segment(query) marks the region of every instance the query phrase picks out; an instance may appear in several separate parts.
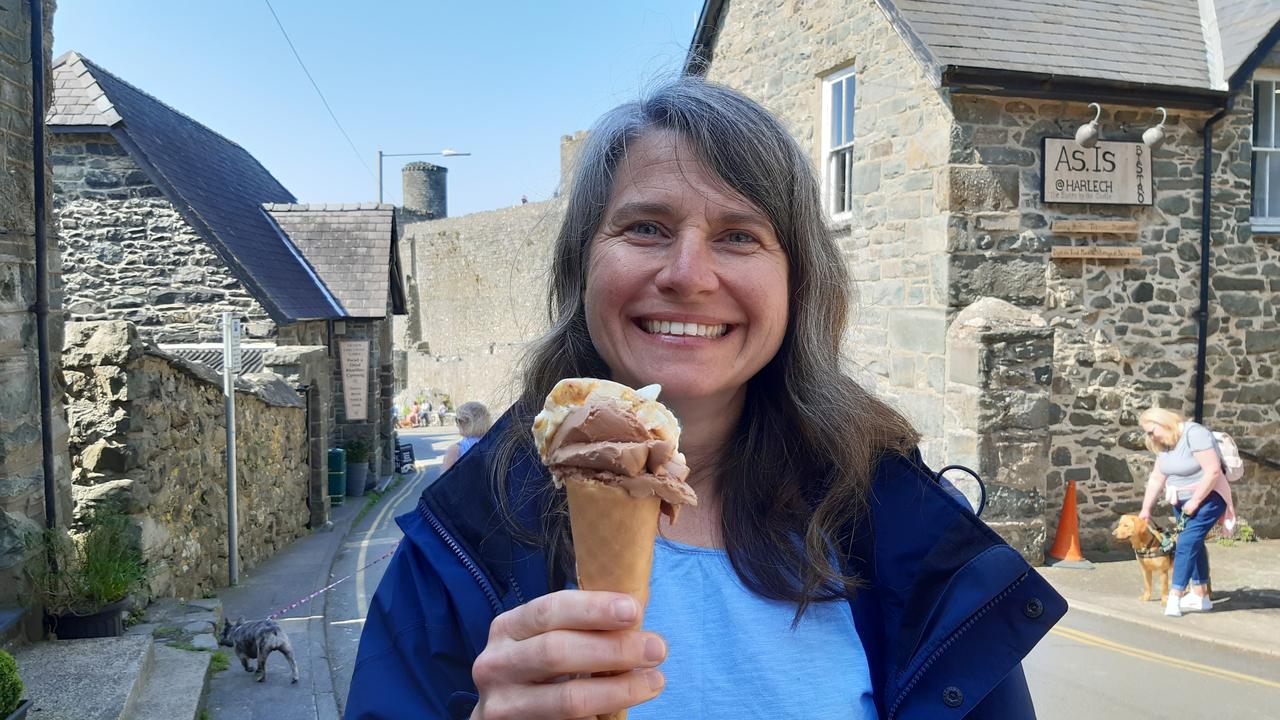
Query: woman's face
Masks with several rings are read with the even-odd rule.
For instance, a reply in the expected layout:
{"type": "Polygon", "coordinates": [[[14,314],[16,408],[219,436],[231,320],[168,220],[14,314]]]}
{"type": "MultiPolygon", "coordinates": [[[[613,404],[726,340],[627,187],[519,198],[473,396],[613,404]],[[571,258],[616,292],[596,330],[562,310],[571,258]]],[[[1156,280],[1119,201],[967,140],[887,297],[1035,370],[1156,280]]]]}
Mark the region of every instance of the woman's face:
{"type": "Polygon", "coordinates": [[[1154,422],[1149,421],[1141,423],[1143,431],[1158,447],[1167,448],[1174,447],[1175,443],[1173,430],[1154,422]]]}
{"type": "Polygon", "coordinates": [[[632,143],[616,174],[613,192],[592,244],[585,297],[587,323],[594,345],[612,372],[612,379],[636,387],[660,382],[665,401],[731,399],[776,354],[784,336],[788,315],[788,262],[768,217],[704,167],[673,133],[657,130],[632,143]]]}

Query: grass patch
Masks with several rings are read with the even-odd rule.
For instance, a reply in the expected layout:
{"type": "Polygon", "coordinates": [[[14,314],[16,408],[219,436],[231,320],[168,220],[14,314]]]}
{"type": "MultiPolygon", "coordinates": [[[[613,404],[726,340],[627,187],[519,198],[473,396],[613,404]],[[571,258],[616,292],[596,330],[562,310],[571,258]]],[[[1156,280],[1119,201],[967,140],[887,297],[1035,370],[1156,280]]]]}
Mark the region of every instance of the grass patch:
{"type": "Polygon", "coordinates": [[[218,650],[213,653],[210,664],[211,669],[215,674],[226,670],[230,667],[230,662],[229,658],[225,652],[218,650]]]}
{"type": "Polygon", "coordinates": [[[183,639],[170,642],[167,644],[171,647],[192,652],[208,652],[209,649],[197,647],[187,640],[183,639]]]}
{"type": "Polygon", "coordinates": [[[353,522],[353,527],[359,524],[372,508],[386,495],[393,493],[404,480],[404,476],[397,474],[396,478],[382,493],[375,490],[368,494],[366,502],[357,515],[353,522]]]}
{"type": "Polygon", "coordinates": [[[181,637],[184,633],[183,629],[176,626],[162,626],[154,629],[152,633],[153,637],[161,639],[171,639],[181,637]]]}
{"type": "Polygon", "coordinates": [[[206,708],[201,708],[197,715],[197,720],[210,720],[211,716],[209,710],[206,708]]]}
{"type": "MultiPolygon", "coordinates": [[[[1230,547],[1238,544],[1256,542],[1258,538],[1254,529],[1246,521],[1238,521],[1234,536],[1230,538],[1219,535],[1216,539],[1217,545],[1230,547]]],[[[1215,532],[1220,532],[1220,528],[1215,528],[1215,532]]]]}

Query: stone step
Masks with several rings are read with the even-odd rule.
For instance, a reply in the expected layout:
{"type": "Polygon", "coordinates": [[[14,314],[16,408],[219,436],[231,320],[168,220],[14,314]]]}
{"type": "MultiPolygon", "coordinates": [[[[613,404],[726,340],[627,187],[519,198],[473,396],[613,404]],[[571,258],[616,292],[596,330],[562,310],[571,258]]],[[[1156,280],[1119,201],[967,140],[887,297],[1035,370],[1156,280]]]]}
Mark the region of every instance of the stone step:
{"type": "Polygon", "coordinates": [[[130,720],[196,720],[207,691],[212,653],[184,650],[161,644],[154,648],[155,659],[153,672],[143,687],[130,720]]]}
{"type": "Polygon", "coordinates": [[[14,653],[26,695],[33,704],[28,716],[42,720],[131,720],[142,686],[149,680],[154,660],[153,639],[147,635],[95,639],[48,641],[21,647],[14,653]]]}

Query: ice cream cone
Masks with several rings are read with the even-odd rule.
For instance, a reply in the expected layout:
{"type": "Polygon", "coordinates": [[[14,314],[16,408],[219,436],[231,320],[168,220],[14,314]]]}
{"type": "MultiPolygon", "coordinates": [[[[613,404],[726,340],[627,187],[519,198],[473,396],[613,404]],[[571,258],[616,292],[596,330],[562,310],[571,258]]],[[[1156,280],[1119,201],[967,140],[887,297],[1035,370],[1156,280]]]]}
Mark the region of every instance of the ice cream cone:
{"type": "MultiPolygon", "coordinates": [[[[603,590],[628,593],[638,601],[640,612],[632,629],[642,627],[644,609],[647,604],[654,546],[662,500],[655,496],[635,498],[619,487],[575,478],[565,480],[568,498],[579,588],[586,590],[603,590]]],[[[626,720],[627,710],[599,715],[596,720],[626,720]]]]}

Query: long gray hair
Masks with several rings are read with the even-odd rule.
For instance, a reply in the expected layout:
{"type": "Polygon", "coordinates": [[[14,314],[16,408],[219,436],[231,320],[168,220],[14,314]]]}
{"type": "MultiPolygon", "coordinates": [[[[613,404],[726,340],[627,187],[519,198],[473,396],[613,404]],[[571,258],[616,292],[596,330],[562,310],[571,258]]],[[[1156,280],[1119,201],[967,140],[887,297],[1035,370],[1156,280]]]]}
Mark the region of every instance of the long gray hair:
{"type": "MultiPolygon", "coordinates": [[[[607,112],[590,132],[581,150],[551,266],[549,305],[550,331],[531,346],[524,359],[522,392],[493,469],[499,499],[509,502],[505,471],[519,451],[529,452],[531,419],[556,381],[568,377],[610,375],[588,332],[584,304],[589,254],[629,143],[651,131],[672,131],[708,170],[762,211],[771,221],[789,262],[789,322],[779,351],[749,383],[744,410],[728,447],[722,448],[715,464],[722,501],[722,535],[730,561],[745,584],[763,597],[797,602],[797,620],[810,602],[851,597],[860,580],[846,575],[831,560],[832,547],[842,547],[863,514],[875,464],[885,452],[905,452],[917,444],[918,435],[906,419],[858,385],[841,368],[841,347],[853,298],[846,262],[828,229],[816,180],[808,158],[783,126],[761,106],[731,89],[688,76],[653,89],[642,99],[607,112]]],[[[519,535],[547,551],[554,584],[574,571],[563,493],[547,495],[540,531],[519,535]]]]}

